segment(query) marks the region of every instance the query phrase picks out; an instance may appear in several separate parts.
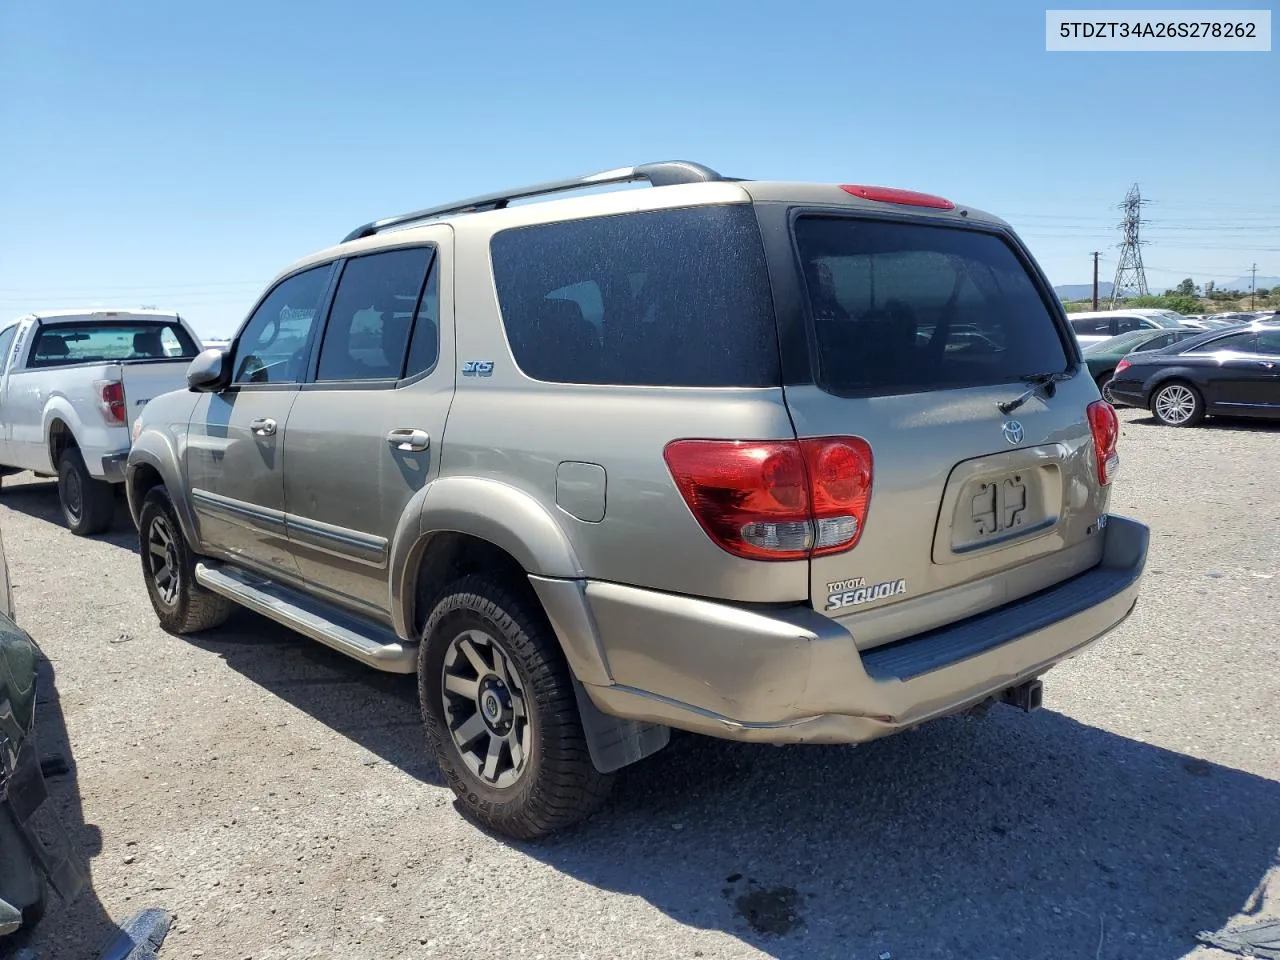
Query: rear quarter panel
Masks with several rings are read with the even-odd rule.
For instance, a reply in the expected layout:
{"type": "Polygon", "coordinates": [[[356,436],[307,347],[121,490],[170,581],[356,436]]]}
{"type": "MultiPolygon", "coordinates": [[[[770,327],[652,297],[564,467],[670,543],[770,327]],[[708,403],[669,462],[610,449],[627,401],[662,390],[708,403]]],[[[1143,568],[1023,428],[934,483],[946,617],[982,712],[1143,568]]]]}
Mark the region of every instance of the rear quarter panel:
{"type": "MultiPolygon", "coordinates": [[[[441,460],[441,478],[474,476],[514,487],[535,502],[563,530],[586,577],[714,598],[759,602],[802,601],[808,597],[808,562],[763,563],[731,557],[708,538],[682,499],[663,460],[664,445],[676,438],[773,439],[795,436],[781,389],[713,389],[626,387],[542,383],[529,379],[517,368],[505,338],[490,265],[487,231],[458,231],[457,262],[457,362],[493,361],[492,373],[482,376],[459,375],[441,460]],[[585,492],[567,477],[594,477],[585,492]],[[589,509],[597,505],[604,511],[600,520],[589,509]]],[[[423,521],[424,531],[434,529],[428,494],[423,521]]]]}

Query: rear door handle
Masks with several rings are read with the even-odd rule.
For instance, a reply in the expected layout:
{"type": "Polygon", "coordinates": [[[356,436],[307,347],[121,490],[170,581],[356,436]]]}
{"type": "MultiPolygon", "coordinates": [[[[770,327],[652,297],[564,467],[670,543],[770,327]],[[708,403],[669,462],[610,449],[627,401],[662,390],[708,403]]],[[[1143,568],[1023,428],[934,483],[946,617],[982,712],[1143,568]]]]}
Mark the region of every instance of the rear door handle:
{"type": "Polygon", "coordinates": [[[277,423],[274,419],[259,417],[250,421],[249,425],[250,429],[255,435],[262,436],[271,436],[275,435],[277,428],[277,423]]]}
{"type": "Polygon", "coordinates": [[[387,442],[400,451],[411,452],[421,452],[429,449],[430,439],[429,434],[424,430],[412,428],[398,428],[390,431],[386,438],[387,442]]]}

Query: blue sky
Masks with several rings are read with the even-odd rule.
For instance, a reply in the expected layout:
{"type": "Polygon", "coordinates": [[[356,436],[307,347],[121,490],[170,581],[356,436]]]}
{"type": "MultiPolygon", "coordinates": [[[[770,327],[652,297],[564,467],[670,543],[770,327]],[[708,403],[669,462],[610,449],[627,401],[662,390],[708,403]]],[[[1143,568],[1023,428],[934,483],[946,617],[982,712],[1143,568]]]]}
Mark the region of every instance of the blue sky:
{"type": "Polygon", "coordinates": [[[0,317],[58,305],[154,305],[181,310],[205,336],[231,334],[266,281],[289,261],[335,241],[359,222],[478,192],[654,159],[695,159],[735,176],[884,184],[934,192],[1004,215],[1019,229],[1055,283],[1088,281],[1091,249],[1103,250],[1103,279],[1115,270],[1118,204],[1135,180],[1151,199],[1145,256],[1152,285],[1241,277],[1255,261],[1260,275],[1280,276],[1280,57],[1278,53],[1046,53],[1044,5],[931,3],[647,4],[554,3],[286,2],[227,0],[199,5],[123,0],[7,0],[0,16],[0,317]]]}

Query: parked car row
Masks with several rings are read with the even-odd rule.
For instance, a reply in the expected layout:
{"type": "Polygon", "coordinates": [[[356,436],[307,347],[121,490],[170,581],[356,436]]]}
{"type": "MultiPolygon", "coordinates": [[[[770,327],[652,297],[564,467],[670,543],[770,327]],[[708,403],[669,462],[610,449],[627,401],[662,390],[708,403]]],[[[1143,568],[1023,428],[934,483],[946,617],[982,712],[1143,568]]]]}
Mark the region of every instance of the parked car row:
{"type": "Polygon", "coordinates": [[[1169,426],[1194,426],[1210,415],[1280,419],[1280,322],[1255,321],[1246,325],[1202,333],[1156,350],[1132,352],[1119,361],[1107,386],[1108,395],[1118,403],[1150,409],[1157,420],[1169,426]]]}
{"type": "Polygon", "coordinates": [[[1202,331],[1189,328],[1177,329],[1152,328],[1129,331],[1085,346],[1082,352],[1087,366],[1104,398],[1113,403],[1106,389],[1118,364],[1131,353],[1156,350],[1188,338],[1201,335],[1202,331]]]}
{"type": "Polygon", "coordinates": [[[1204,317],[1185,317],[1172,311],[1141,309],[1070,314],[1070,321],[1090,371],[1105,399],[1117,405],[1134,405],[1150,409],[1160,423],[1179,426],[1193,426],[1212,414],[1267,418],[1280,416],[1280,364],[1271,330],[1274,312],[1227,314],[1204,317]]]}

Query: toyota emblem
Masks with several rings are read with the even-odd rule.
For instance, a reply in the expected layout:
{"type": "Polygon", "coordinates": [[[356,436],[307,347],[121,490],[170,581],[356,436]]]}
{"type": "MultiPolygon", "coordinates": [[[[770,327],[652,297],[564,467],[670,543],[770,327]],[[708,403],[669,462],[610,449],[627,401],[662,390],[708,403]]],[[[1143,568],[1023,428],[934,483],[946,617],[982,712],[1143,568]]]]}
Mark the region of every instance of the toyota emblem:
{"type": "Polygon", "coordinates": [[[1004,438],[1011,444],[1015,445],[1021,443],[1024,438],[1024,429],[1020,422],[1015,420],[1009,420],[1004,423],[1003,428],[1004,438]]]}

